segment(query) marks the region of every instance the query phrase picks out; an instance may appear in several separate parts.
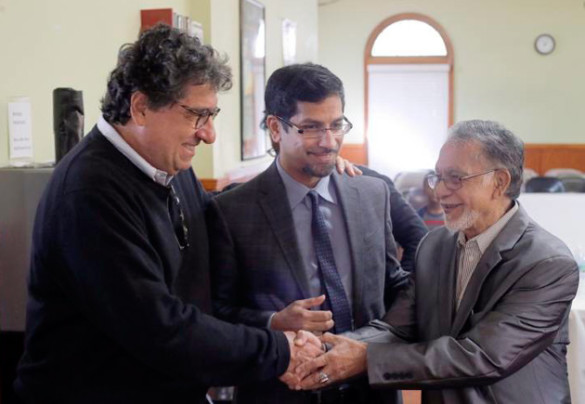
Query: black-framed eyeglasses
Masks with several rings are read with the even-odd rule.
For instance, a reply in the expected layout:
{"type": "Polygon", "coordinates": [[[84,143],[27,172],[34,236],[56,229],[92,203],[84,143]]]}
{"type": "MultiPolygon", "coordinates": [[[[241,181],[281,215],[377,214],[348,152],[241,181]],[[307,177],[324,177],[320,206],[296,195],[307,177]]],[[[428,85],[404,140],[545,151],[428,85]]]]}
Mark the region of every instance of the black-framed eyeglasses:
{"type": "Polygon", "coordinates": [[[486,171],[474,174],[467,175],[447,174],[443,176],[433,173],[426,176],[427,183],[431,189],[435,190],[439,183],[443,181],[446,188],[450,190],[457,190],[461,188],[463,184],[463,181],[490,173],[498,170],[498,168],[494,168],[486,171]]]}
{"type": "Polygon", "coordinates": [[[215,117],[220,113],[220,108],[208,109],[198,109],[192,108],[183,104],[178,105],[183,108],[188,114],[189,118],[192,122],[193,129],[200,129],[209,121],[209,117],[215,119],[215,117]]]}
{"type": "Polygon", "coordinates": [[[189,232],[180,200],[172,184],[170,186],[170,192],[167,199],[168,212],[180,250],[182,250],[189,247],[189,232]]]}
{"type": "Polygon", "coordinates": [[[299,134],[308,139],[312,139],[321,138],[329,130],[333,136],[337,138],[341,138],[351,130],[353,126],[351,122],[345,117],[328,127],[324,127],[320,125],[310,125],[298,126],[287,120],[276,115],[273,115],[282,122],[294,128],[299,134]]]}

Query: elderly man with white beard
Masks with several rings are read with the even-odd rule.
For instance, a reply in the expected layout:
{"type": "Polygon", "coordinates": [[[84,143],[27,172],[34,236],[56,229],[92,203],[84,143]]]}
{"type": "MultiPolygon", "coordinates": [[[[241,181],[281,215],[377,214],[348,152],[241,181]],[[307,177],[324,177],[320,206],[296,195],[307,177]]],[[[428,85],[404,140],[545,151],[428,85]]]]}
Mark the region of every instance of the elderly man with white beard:
{"type": "Polygon", "coordinates": [[[298,388],[312,388],[319,385],[318,372],[324,372],[330,377],[326,385],[366,372],[372,387],[399,389],[422,389],[422,403],[570,403],[566,361],[566,348],[569,341],[567,322],[570,306],[578,287],[578,267],[564,244],[533,221],[518,203],[523,167],[523,144],[517,137],[498,123],[477,120],[461,122],[451,128],[448,139],[441,150],[434,175],[429,176],[428,183],[435,191],[445,212],[447,226],[431,232],[422,241],[417,252],[414,275],[410,285],[381,321],[372,321],[368,327],[344,336],[325,334],[321,340],[331,346],[329,352],[299,367],[297,371],[304,380],[298,388]]]}

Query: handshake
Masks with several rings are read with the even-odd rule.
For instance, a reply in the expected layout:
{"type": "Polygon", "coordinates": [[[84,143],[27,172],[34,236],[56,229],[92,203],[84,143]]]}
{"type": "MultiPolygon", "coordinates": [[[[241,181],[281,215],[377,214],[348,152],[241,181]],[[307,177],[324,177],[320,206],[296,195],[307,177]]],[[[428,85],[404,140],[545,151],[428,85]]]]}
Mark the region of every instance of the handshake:
{"type": "MultiPolygon", "coordinates": [[[[318,337],[310,331],[320,331],[315,329],[306,322],[300,327],[294,326],[290,327],[291,321],[287,321],[289,328],[297,331],[284,331],[289,342],[290,354],[290,361],[286,372],[279,378],[292,390],[309,390],[318,389],[344,380],[366,371],[367,367],[366,355],[367,347],[366,343],[329,333],[325,333],[318,337]],[[308,331],[300,329],[301,327],[310,330],[308,331]]],[[[332,323],[327,329],[333,325],[330,312],[311,311],[308,315],[307,307],[322,303],[324,296],[293,302],[289,307],[278,313],[282,316],[287,311],[291,320],[292,310],[296,308],[296,314],[303,313],[302,317],[307,318],[328,313],[328,320],[322,319],[332,323]]]]}

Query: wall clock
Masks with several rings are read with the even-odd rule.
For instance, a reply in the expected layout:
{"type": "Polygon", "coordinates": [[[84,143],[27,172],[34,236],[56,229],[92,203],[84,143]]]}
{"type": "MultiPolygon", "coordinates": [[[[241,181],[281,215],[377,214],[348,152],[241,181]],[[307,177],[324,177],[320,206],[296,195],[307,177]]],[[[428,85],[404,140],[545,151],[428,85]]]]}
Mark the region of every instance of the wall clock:
{"type": "Polygon", "coordinates": [[[536,38],[535,43],[535,48],[537,52],[543,55],[547,55],[553,52],[555,48],[555,41],[551,34],[541,34],[536,38]]]}

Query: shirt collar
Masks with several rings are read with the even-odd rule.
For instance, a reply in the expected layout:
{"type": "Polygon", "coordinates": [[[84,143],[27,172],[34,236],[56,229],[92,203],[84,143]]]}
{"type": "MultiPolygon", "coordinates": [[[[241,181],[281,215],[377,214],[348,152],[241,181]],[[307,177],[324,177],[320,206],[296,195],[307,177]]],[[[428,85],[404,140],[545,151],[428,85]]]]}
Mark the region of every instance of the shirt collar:
{"type": "Polygon", "coordinates": [[[312,189],[297,181],[289,175],[281,165],[278,156],[276,159],[276,164],[278,172],[282,179],[284,184],[291,209],[293,209],[301,202],[302,202],[308,193],[313,190],[317,192],[322,198],[331,203],[336,204],[337,202],[333,188],[333,184],[330,180],[331,175],[321,178],[315,187],[312,189]]]}
{"type": "Polygon", "coordinates": [[[460,246],[464,246],[468,243],[472,242],[476,242],[482,255],[498,235],[503,229],[513,216],[519,209],[518,204],[515,200],[513,207],[506,212],[499,220],[483,232],[475,237],[471,239],[466,241],[465,236],[463,232],[459,232],[458,237],[458,243],[460,246]]]}
{"type": "Polygon", "coordinates": [[[99,130],[113,146],[125,156],[137,167],[156,183],[166,186],[168,186],[173,177],[166,172],[155,168],[149,163],[134,149],[129,145],[110,123],[107,122],[103,116],[100,116],[97,125],[99,130]]]}

